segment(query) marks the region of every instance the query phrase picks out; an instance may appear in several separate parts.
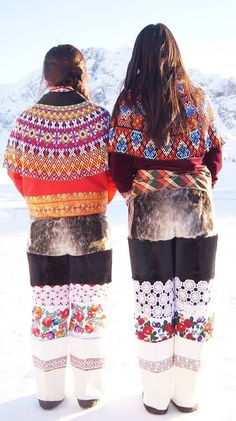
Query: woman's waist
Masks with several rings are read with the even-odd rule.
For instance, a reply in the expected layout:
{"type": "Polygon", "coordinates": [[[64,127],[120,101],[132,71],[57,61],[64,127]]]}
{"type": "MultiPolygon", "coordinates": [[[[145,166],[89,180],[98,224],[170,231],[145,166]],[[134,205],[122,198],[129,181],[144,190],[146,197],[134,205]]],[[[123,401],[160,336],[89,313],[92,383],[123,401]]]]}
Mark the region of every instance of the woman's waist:
{"type": "Polygon", "coordinates": [[[173,190],[181,188],[193,188],[208,191],[211,189],[211,174],[209,170],[206,166],[201,166],[201,169],[194,171],[184,172],[167,170],[163,169],[144,170],[142,169],[138,170],[132,184],[132,195],[136,195],[142,193],[163,189],[169,189],[173,190]]]}
{"type": "Polygon", "coordinates": [[[97,191],[71,192],[52,194],[41,195],[25,196],[25,198],[29,211],[30,216],[34,218],[51,218],[66,217],[88,215],[102,213],[106,211],[108,200],[108,193],[105,189],[104,191],[97,191]]]}

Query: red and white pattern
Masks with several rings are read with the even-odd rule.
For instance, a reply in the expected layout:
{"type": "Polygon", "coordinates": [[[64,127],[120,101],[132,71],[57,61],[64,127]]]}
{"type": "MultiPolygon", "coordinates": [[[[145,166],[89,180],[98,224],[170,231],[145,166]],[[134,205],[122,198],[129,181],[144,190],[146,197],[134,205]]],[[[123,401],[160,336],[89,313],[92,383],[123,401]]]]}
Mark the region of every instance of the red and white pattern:
{"type": "Polygon", "coordinates": [[[139,358],[139,364],[140,368],[151,372],[154,373],[160,373],[169,369],[173,366],[173,356],[172,356],[168,358],[160,361],[151,361],[141,358],[139,358]]]}
{"type": "Polygon", "coordinates": [[[142,340],[146,342],[160,342],[172,338],[175,333],[175,327],[172,322],[172,318],[170,317],[166,319],[156,319],[144,316],[142,317],[138,316],[136,320],[135,328],[136,328],[135,332],[138,339],[142,340]]]}
{"type": "Polygon", "coordinates": [[[186,356],[176,355],[175,353],[174,358],[174,365],[178,367],[185,368],[189,370],[195,371],[199,371],[201,367],[201,361],[185,357],[186,356]]]}
{"type": "Polygon", "coordinates": [[[99,338],[102,334],[106,325],[106,315],[103,308],[101,304],[95,305],[79,305],[72,303],[71,308],[71,316],[69,329],[70,335],[80,337],[99,338]]]}
{"type": "Polygon", "coordinates": [[[43,286],[37,286],[33,287],[33,302],[35,306],[46,306],[44,307],[53,306],[60,306],[67,307],[69,304],[69,291],[70,289],[69,285],[65,285],[59,286],[60,285],[52,286],[47,285],[43,286]]]}
{"type": "Polygon", "coordinates": [[[207,281],[201,280],[197,282],[191,279],[187,279],[182,282],[177,276],[175,279],[175,314],[173,322],[176,327],[176,334],[184,338],[199,342],[208,340],[212,337],[214,320],[214,315],[212,301],[213,290],[212,281],[207,281]]]}
{"type": "Polygon", "coordinates": [[[102,108],[95,105],[88,101],[82,103],[68,106],[57,106],[37,104],[23,112],[16,122],[16,126],[10,135],[5,154],[4,166],[13,172],[19,174],[23,177],[28,177],[41,180],[58,181],[77,180],[85,177],[103,173],[108,170],[107,145],[108,141],[110,118],[108,112],[102,108]]]}
{"type": "Polygon", "coordinates": [[[41,287],[37,286],[33,288],[32,326],[31,331],[33,337],[42,340],[51,340],[64,337],[68,335],[68,323],[70,335],[84,338],[89,337],[97,338],[101,336],[106,324],[106,311],[108,284],[101,285],[75,284],[69,284],[71,285],[53,286],[46,285],[41,287]]]}
{"type": "Polygon", "coordinates": [[[70,359],[72,366],[73,366],[80,369],[84,371],[100,369],[104,367],[105,362],[105,358],[87,358],[85,359],[79,358],[73,355],[70,355],[70,359]]]}
{"type": "Polygon", "coordinates": [[[201,98],[201,102],[197,107],[193,102],[187,89],[185,81],[181,80],[177,85],[177,94],[186,112],[188,130],[184,132],[179,122],[174,122],[170,129],[170,139],[168,145],[157,147],[152,138],[145,132],[145,114],[139,97],[133,106],[128,94],[128,100],[120,100],[118,116],[112,119],[109,139],[109,152],[115,152],[153,160],[172,160],[187,159],[202,156],[212,148],[218,147],[222,144],[222,139],[216,121],[209,98],[201,88],[192,86],[195,91],[197,96],[201,98]]]}
{"type": "Polygon", "coordinates": [[[83,284],[85,285],[79,284],[71,284],[70,288],[71,300],[74,303],[95,304],[99,304],[105,300],[107,299],[108,290],[109,286],[108,284],[101,285],[97,284],[93,285],[83,284]]]}
{"type": "Polygon", "coordinates": [[[33,355],[33,360],[34,366],[45,372],[54,370],[62,368],[65,368],[67,363],[67,356],[65,356],[49,360],[43,360],[33,355]]]}

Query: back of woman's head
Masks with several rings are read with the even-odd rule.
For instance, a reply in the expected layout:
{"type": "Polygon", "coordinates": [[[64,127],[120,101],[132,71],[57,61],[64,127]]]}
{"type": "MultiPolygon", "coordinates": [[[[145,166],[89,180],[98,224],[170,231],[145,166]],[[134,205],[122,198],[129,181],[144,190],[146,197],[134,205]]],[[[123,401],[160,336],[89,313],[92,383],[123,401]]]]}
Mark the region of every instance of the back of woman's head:
{"type": "MultiPolygon", "coordinates": [[[[139,97],[145,112],[145,125],[147,134],[151,136],[157,145],[161,146],[168,143],[170,128],[171,124],[181,116],[183,125],[184,125],[186,117],[181,107],[176,88],[177,82],[182,79],[185,79],[187,87],[191,95],[191,84],[183,64],[180,52],[176,41],[170,30],[163,23],[147,25],[139,34],[135,42],[131,59],[127,71],[124,87],[119,99],[126,98],[129,91],[132,103],[136,102],[139,97]]],[[[114,110],[115,116],[118,110],[117,103],[114,110]]]]}
{"type": "Polygon", "coordinates": [[[155,86],[157,82],[164,80],[167,82],[172,78],[180,78],[184,76],[184,70],[179,48],[170,30],[163,24],[159,23],[146,26],[139,34],[135,42],[132,57],[128,68],[126,82],[128,89],[136,88],[136,81],[137,77],[133,78],[132,76],[138,75],[138,85],[141,90],[144,83],[147,88],[151,90],[153,85],[155,86]]]}
{"type": "Polygon", "coordinates": [[[43,76],[49,86],[71,86],[80,93],[86,98],[90,98],[89,97],[87,86],[87,77],[85,61],[82,52],[73,46],[68,44],[63,45],[59,45],[50,49],[47,53],[44,60],[43,67],[43,76]]]}

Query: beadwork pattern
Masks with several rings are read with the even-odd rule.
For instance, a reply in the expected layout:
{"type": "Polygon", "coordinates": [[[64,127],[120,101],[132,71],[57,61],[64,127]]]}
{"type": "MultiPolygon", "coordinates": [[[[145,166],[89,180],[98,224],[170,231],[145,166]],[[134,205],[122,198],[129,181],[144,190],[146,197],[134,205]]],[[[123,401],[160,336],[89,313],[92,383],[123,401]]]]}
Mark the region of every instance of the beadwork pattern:
{"type": "Polygon", "coordinates": [[[101,107],[96,106],[88,101],[82,103],[68,106],[53,106],[41,104],[37,104],[22,113],[18,119],[15,128],[11,133],[8,142],[5,154],[4,165],[6,168],[23,176],[44,180],[57,181],[63,181],[82,178],[100,173],[108,169],[107,148],[108,136],[110,120],[109,113],[101,107]]]}
{"type": "Polygon", "coordinates": [[[168,145],[160,147],[156,147],[152,138],[145,133],[145,127],[144,112],[141,102],[138,100],[134,106],[130,106],[126,100],[122,100],[119,105],[119,112],[116,118],[112,119],[109,137],[109,152],[123,153],[137,157],[140,157],[152,160],[182,160],[202,156],[212,148],[217,147],[222,143],[221,135],[217,126],[215,117],[208,97],[200,87],[193,87],[197,96],[201,98],[201,105],[195,106],[192,99],[187,91],[185,80],[180,80],[177,86],[177,93],[186,113],[188,130],[187,133],[183,133],[180,123],[173,123],[170,132],[170,139],[168,145]]]}

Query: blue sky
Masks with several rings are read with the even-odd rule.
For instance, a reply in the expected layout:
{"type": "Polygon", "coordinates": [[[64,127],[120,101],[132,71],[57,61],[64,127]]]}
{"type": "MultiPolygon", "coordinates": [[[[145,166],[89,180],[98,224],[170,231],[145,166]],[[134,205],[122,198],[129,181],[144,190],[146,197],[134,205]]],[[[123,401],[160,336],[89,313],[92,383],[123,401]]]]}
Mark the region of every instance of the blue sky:
{"type": "Polygon", "coordinates": [[[123,0],[35,0],[0,0],[0,30],[1,40],[0,47],[1,53],[0,84],[17,81],[42,65],[45,53],[53,46],[62,43],[70,43],[80,48],[92,46],[114,49],[124,46],[132,46],[139,31],[148,24],[162,22],[170,28],[178,42],[186,66],[198,68],[205,73],[217,73],[223,76],[236,76],[236,55],[235,51],[236,37],[236,0],[230,0],[123,0]]]}

